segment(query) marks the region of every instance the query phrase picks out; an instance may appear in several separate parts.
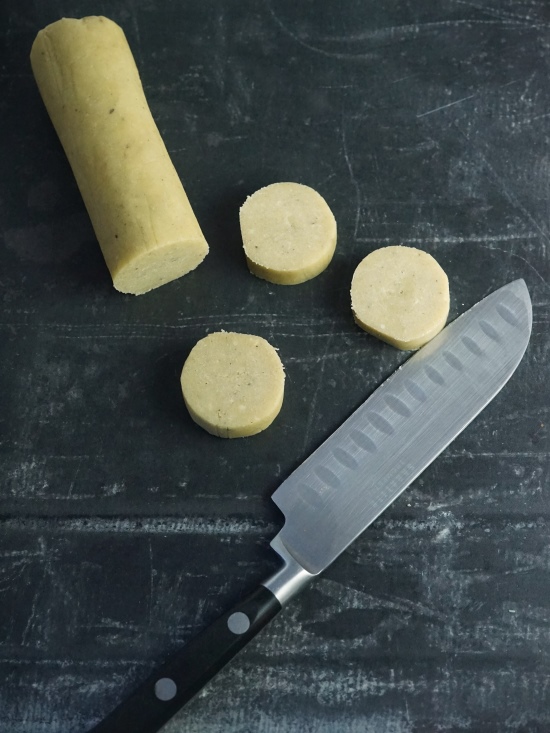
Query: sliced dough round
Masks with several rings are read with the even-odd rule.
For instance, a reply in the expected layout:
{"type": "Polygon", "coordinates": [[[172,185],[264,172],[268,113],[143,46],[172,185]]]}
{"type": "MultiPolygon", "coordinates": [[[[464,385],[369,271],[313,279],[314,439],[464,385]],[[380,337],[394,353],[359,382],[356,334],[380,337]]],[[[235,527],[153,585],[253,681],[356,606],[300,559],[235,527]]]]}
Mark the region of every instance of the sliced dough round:
{"type": "Polygon", "coordinates": [[[200,340],[192,349],[184,365],[181,376],[181,385],[185,403],[193,420],[210,433],[223,438],[233,438],[253,435],[267,428],[279,413],[283,401],[285,376],[283,366],[275,349],[264,339],[255,335],[227,332],[216,332],[200,340]]]}
{"type": "Polygon", "coordinates": [[[449,284],[445,272],[431,255],[415,248],[402,246],[391,246],[376,250],[363,259],[356,269],[352,279],[351,292],[352,311],[356,322],[361,328],[403,351],[417,349],[432,339],[445,325],[449,310],[449,284]]]}
{"type": "Polygon", "coordinates": [[[240,210],[240,223],[245,255],[250,271],[257,276],[273,283],[287,285],[302,283],[321,273],[329,264],[335,251],[337,232],[336,221],[328,205],[321,195],[311,188],[302,184],[286,182],[269,185],[257,191],[246,200],[240,210]]]}

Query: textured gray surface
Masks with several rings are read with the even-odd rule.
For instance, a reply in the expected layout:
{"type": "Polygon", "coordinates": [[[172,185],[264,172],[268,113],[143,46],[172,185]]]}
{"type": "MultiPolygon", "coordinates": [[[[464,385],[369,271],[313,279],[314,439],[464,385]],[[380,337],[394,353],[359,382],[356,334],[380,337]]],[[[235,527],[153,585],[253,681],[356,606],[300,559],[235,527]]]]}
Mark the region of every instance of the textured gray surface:
{"type": "Polygon", "coordinates": [[[2,137],[0,287],[0,701],[1,733],[84,733],[162,659],[276,567],[268,543],[282,520],[268,498],[274,489],[406,356],[361,333],[350,318],[348,290],[352,272],[361,258],[381,244],[412,244],[432,252],[450,276],[452,317],[507,281],[524,277],[535,307],[533,335],[527,356],[504,392],[374,526],[177,717],[166,730],[211,733],[506,731],[530,733],[550,730],[550,570],[548,396],[550,109],[549,75],[550,15],[544,0],[419,3],[272,1],[221,2],[45,0],[28,6],[10,0],[3,5],[0,66],[2,137]],[[104,13],[123,25],[134,51],[150,106],[210,244],[212,253],[194,273],[143,297],[122,296],[113,290],[74,180],[39,97],[27,59],[38,28],[60,17],[104,13]],[[196,340],[218,327],[258,333],[278,347],[288,375],[284,409],[270,430],[246,441],[220,441],[195,428],[182,407],[178,378],[183,360],[196,340]],[[310,283],[290,288],[274,287],[249,275],[242,256],[237,211],[247,193],[279,179],[311,184],[329,201],[339,225],[339,246],[329,270],[310,283]]]}

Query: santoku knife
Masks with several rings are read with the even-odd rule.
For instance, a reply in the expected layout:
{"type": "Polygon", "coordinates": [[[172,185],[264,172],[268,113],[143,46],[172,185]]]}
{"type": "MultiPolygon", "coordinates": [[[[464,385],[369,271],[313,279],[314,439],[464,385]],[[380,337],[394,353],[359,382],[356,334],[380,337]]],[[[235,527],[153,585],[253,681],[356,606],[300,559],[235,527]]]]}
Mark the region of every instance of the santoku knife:
{"type": "Polygon", "coordinates": [[[93,733],[155,733],[273,618],[290,599],[347,548],[453,440],[504,386],[521,360],[529,340],[532,320],[530,296],[523,280],[516,280],[491,294],[452,323],[414,355],[363,403],[311,456],[289,476],[272,496],[285,517],[284,526],[270,544],[284,562],[280,570],[157,669],[137,690],[93,729],[93,733]]]}

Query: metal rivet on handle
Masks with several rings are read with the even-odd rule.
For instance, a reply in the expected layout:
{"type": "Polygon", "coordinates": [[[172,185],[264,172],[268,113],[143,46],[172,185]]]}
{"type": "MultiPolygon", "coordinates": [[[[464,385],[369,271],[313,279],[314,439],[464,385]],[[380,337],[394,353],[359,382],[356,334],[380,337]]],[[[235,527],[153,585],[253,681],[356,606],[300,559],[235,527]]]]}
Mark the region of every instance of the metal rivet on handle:
{"type": "Polygon", "coordinates": [[[232,633],[240,635],[246,632],[250,627],[250,621],[248,617],[245,613],[241,612],[235,612],[230,615],[227,621],[227,625],[229,629],[232,633]]]}
{"type": "Polygon", "coordinates": [[[162,701],[167,701],[172,700],[175,696],[177,692],[177,686],[173,679],[167,678],[160,678],[155,684],[154,691],[157,698],[162,701]]]}

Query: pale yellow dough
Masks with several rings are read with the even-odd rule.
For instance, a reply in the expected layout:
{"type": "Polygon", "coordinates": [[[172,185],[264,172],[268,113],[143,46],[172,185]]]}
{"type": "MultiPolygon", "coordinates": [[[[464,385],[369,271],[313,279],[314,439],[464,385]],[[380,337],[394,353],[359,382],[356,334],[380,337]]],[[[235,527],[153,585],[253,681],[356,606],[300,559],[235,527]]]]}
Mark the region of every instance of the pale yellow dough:
{"type": "Polygon", "coordinates": [[[271,424],[280,411],[283,401],[285,376],[283,366],[275,349],[264,339],[255,335],[227,332],[216,332],[200,340],[191,351],[184,365],[181,376],[181,385],[185,403],[193,420],[210,433],[223,438],[233,438],[249,436],[260,432],[271,424]]]}
{"type": "Polygon", "coordinates": [[[363,259],[356,269],[352,279],[351,292],[352,309],[356,323],[366,331],[402,350],[411,350],[419,348],[433,338],[445,325],[449,310],[449,290],[448,279],[444,271],[431,255],[415,248],[402,246],[391,246],[376,250],[363,259]]]}
{"type": "Polygon", "coordinates": [[[273,283],[287,285],[302,283],[321,273],[329,264],[335,251],[337,235],[336,221],[326,201],[313,188],[297,183],[283,182],[269,185],[257,191],[246,200],[240,211],[240,223],[245,255],[250,271],[257,276],[273,283]]]}
{"type": "Polygon", "coordinates": [[[93,16],[80,19],[64,18],[39,31],[31,51],[31,64],[41,95],[70,163],[115,286],[121,292],[141,294],[179,277],[195,268],[207,254],[208,246],[148,107],[136,65],[122,29],[108,18],[93,16]]]}

